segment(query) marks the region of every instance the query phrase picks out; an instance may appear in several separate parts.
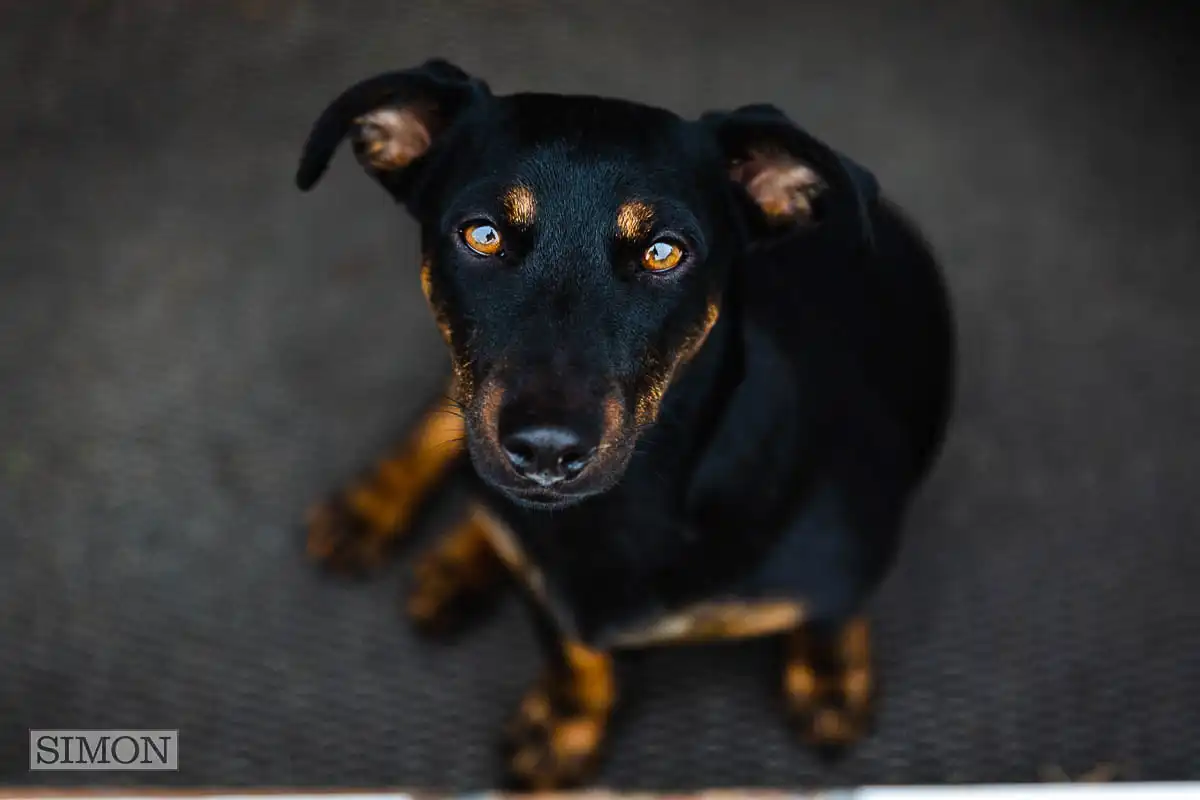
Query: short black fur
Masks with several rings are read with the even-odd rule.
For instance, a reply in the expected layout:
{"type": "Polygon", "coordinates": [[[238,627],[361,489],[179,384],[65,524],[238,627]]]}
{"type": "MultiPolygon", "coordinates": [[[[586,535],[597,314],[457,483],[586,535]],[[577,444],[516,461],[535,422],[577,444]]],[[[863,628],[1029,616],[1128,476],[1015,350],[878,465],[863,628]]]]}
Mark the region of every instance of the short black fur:
{"type": "Polygon", "coordinates": [[[530,94],[495,97],[484,83],[441,61],[353,87],[329,108],[315,127],[297,179],[303,189],[315,184],[342,136],[354,134],[356,118],[382,106],[421,103],[430,149],[394,170],[369,170],[420,222],[432,307],[445,326],[457,367],[476,490],[511,526],[526,554],[545,577],[551,616],[562,636],[603,648],[623,631],[705,598],[796,598],[816,620],[841,620],[859,610],[894,559],[908,504],[936,459],[951,410],[955,337],[948,299],[931,249],[866,169],[804,132],[774,106],[754,105],[689,121],[661,109],[601,98],[530,94]],[[597,430],[594,456],[578,477],[549,487],[532,486],[505,463],[502,428],[515,407],[523,417],[574,430],[597,430]],[[731,174],[762,151],[778,152],[818,174],[825,185],[806,219],[781,218],[731,174]],[[642,270],[638,259],[650,242],[663,237],[684,247],[684,262],[664,275],[642,270]],[[500,230],[504,251],[484,257],[464,245],[463,228],[481,220],[500,230]],[[616,221],[629,202],[653,209],[645,231],[625,236],[616,221]],[[516,187],[527,190],[536,207],[522,225],[506,218],[505,197],[516,187]]]}

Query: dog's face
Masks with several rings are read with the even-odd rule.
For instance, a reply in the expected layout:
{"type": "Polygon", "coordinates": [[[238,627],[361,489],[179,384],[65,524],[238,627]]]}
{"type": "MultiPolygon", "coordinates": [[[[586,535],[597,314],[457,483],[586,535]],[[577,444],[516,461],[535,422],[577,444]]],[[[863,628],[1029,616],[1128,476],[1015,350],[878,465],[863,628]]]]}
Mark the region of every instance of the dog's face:
{"type": "Polygon", "coordinates": [[[332,104],[313,129],[297,179],[303,189],[315,184],[341,138],[349,134],[361,165],[419,220],[422,231],[422,286],[453,357],[455,400],[464,411],[469,451],[479,475],[520,504],[553,508],[605,490],[620,480],[641,431],[654,422],[671,380],[701,348],[717,322],[731,264],[753,235],[811,225],[827,182],[821,162],[843,177],[827,150],[805,157],[811,140],[771,108],[757,107],[692,122],[657,108],[601,98],[527,94],[500,97],[450,64],[434,60],[410,71],[379,76],[352,87],[332,104]]]}

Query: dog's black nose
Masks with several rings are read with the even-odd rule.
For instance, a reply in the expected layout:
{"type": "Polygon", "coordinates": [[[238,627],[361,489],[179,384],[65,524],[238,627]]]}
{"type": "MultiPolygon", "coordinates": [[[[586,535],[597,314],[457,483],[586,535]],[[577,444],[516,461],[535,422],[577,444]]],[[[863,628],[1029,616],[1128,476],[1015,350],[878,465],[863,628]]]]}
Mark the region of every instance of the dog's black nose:
{"type": "Polygon", "coordinates": [[[516,472],[544,487],[548,487],[574,477],[582,472],[594,454],[595,448],[584,441],[573,431],[562,426],[538,425],[520,429],[505,436],[501,442],[506,455],[516,472]]]}

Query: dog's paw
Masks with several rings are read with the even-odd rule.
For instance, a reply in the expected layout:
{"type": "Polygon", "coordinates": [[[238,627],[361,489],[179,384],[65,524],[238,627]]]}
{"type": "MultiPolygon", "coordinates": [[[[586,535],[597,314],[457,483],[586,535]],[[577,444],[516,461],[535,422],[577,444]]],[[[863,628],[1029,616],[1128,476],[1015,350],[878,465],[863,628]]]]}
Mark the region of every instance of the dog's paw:
{"type": "Polygon", "coordinates": [[[468,522],[447,535],[430,550],[419,557],[414,569],[412,585],[406,601],[407,616],[418,631],[428,635],[443,635],[455,632],[489,607],[503,576],[503,565],[486,539],[472,522],[468,522]]]}
{"type": "Polygon", "coordinates": [[[508,782],[514,789],[522,791],[543,791],[577,788],[586,783],[595,773],[599,765],[608,723],[608,713],[586,710],[570,700],[570,693],[548,681],[542,681],[526,695],[506,731],[504,743],[508,782]]]}
{"type": "Polygon", "coordinates": [[[869,628],[865,619],[857,618],[836,629],[825,632],[804,627],[790,635],[784,678],[784,691],[789,717],[804,742],[812,747],[823,759],[831,761],[843,757],[851,747],[871,732],[874,716],[875,684],[870,653],[869,628]]]}
{"type": "Polygon", "coordinates": [[[307,516],[307,554],[314,561],[333,572],[355,575],[365,575],[385,563],[395,537],[392,528],[380,524],[379,518],[361,513],[342,496],[337,496],[311,509],[307,516]]]}
{"type": "Polygon", "coordinates": [[[462,450],[462,419],[439,404],[422,418],[405,443],[329,500],[311,510],[308,516],[307,550],[310,557],[333,571],[347,573],[365,573],[381,565],[393,551],[393,546],[410,528],[428,496],[437,486],[462,450]]]}

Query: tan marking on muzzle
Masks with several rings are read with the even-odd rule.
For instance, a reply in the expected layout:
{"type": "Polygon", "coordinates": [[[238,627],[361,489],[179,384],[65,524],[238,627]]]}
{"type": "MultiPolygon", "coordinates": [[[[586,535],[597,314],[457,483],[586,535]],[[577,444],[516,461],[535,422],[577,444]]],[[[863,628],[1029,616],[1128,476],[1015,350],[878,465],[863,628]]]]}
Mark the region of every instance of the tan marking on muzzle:
{"type": "Polygon", "coordinates": [[[664,368],[661,364],[652,364],[648,371],[652,376],[647,386],[640,394],[635,403],[635,420],[639,426],[649,425],[656,419],[666,392],[680,370],[698,354],[719,318],[720,307],[717,301],[713,300],[707,306],[705,318],[701,325],[686,338],[678,350],[674,360],[664,368]]]}
{"type": "Polygon", "coordinates": [[[426,299],[442,337],[448,345],[452,345],[452,332],[443,310],[434,298],[430,263],[426,261],[421,265],[420,278],[422,291],[426,299]]]}
{"type": "Polygon", "coordinates": [[[420,275],[421,288],[439,331],[450,352],[451,362],[451,378],[447,395],[464,406],[470,403],[474,392],[474,382],[469,367],[460,356],[455,347],[453,333],[445,313],[435,299],[431,272],[432,268],[429,261],[424,261],[421,266],[420,275]]]}
{"type": "Polygon", "coordinates": [[[676,364],[676,369],[692,360],[703,346],[716,323],[720,314],[720,305],[715,301],[710,301],[707,307],[705,319],[701,326],[690,336],[681,349],[679,358],[676,364]]]}
{"type": "Polygon", "coordinates": [[[480,406],[480,413],[481,431],[486,438],[494,442],[498,442],[498,426],[501,403],[503,396],[503,389],[499,382],[493,378],[487,378],[481,387],[480,406]]]}
{"type": "Polygon", "coordinates": [[[618,434],[623,429],[625,414],[624,404],[615,396],[611,395],[605,398],[604,403],[604,414],[605,420],[604,437],[603,441],[609,437],[618,434]]]}
{"type": "Polygon", "coordinates": [[[650,425],[656,419],[669,382],[669,374],[663,374],[654,377],[650,384],[641,392],[637,398],[635,406],[635,420],[638,426],[650,425]]]}
{"type": "Polygon", "coordinates": [[[473,402],[475,389],[473,377],[467,364],[451,353],[451,377],[448,390],[448,396],[454,399],[461,408],[465,408],[473,402]]]}

